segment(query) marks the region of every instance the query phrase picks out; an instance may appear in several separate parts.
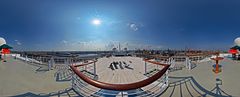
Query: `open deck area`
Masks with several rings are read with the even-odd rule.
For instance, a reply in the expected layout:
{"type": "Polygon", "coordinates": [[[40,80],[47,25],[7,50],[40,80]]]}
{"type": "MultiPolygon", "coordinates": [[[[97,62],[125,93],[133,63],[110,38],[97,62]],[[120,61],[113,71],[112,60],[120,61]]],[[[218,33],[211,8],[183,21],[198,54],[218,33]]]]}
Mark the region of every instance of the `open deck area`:
{"type": "MultiPolygon", "coordinates": [[[[200,96],[215,97],[224,97],[233,96],[235,97],[240,96],[240,84],[237,83],[240,81],[240,76],[237,71],[240,71],[240,62],[226,58],[219,63],[222,65],[222,72],[217,74],[212,71],[214,62],[215,61],[197,62],[197,66],[190,70],[185,68],[181,70],[172,71],[168,73],[169,79],[169,85],[165,91],[158,95],[162,97],[196,97],[200,96]]],[[[71,88],[71,80],[57,80],[56,73],[63,72],[68,72],[61,68],[63,67],[58,67],[52,70],[48,71],[48,66],[44,65],[29,63],[15,59],[11,57],[7,57],[7,62],[1,62],[0,69],[0,77],[1,75],[0,84],[0,95],[3,96],[42,96],[59,96],[63,97],[68,96],[70,97],[79,95],[71,88]]],[[[96,72],[98,75],[99,81],[106,82],[114,84],[119,83],[123,84],[136,82],[148,78],[144,74],[144,62],[141,58],[133,57],[116,57],[112,58],[100,58],[96,63],[96,72]],[[113,70],[109,67],[112,62],[119,62],[130,64],[128,68],[119,66],[113,70]]],[[[98,94],[98,92],[102,92],[106,93],[110,91],[97,88],[88,84],[86,87],[95,90],[95,92],[89,91],[90,94],[98,94]]],[[[134,92],[146,91],[150,92],[150,88],[154,87],[158,83],[153,83],[134,92]]],[[[67,75],[71,75],[69,72],[67,75]]]]}
{"type": "Polygon", "coordinates": [[[142,58],[134,57],[111,57],[109,58],[100,58],[96,63],[97,73],[99,77],[98,81],[99,80],[105,82],[118,84],[117,83],[123,84],[126,83],[131,83],[143,80],[144,79],[146,79],[146,76],[144,76],[145,71],[144,70],[144,65],[145,63],[142,58]],[[117,62],[119,64],[115,66],[114,65],[114,64],[110,64],[113,62],[117,62]],[[113,66],[113,69],[110,68],[111,65],[113,66]]]}
{"type": "Polygon", "coordinates": [[[20,96],[18,97],[27,96],[31,96],[29,97],[38,96],[49,96],[68,95],[65,91],[71,91],[70,83],[68,82],[62,82],[56,81],[55,74],[57,70],[54,70],[48,71],[48,67],[46,65],[42,65],[30,63],[28,63],[15,59],[11,57],[7,57],[7,62],[1,62],[0,65],[0,95],[3,96],[20,96]]]}
{"type": "Polygon", "coordinates": [[[216,74],[211,70],[213,69],[212,65],[215,64],[213,61],[197,63],[197,67],[196,67],[191,70],[189,70],[185,68],[182,70],[171,72],[169,74],[169,81],[170,81],[168,89],[160,96],[165,97],[188,97],[205,96],[209,97],[233,96],[235,97],[240,96],[240,84],[238,84],[240,80],[240,76],[238,72],[240,71],[240,63],[239,61],[235,61],[225,58],[224,60],[220,62],[220,65],[222,65],[222,72],[218,74],[216,74]]]}

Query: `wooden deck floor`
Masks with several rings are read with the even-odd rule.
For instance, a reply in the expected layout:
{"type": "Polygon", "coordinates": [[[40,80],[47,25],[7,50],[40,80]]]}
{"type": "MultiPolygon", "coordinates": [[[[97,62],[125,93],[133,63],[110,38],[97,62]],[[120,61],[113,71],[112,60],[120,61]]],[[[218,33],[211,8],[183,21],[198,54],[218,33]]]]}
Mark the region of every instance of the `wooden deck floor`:
{"type": "Polygon", "coordinates": [[[99,80],[105,82],[118,84],[131,83],[139,81],[146,79],[146,76],[142,75],[145,73],[144,70],[144,66],[145,62],[141,59],[143,58],[131,57],[112,57],[108,58],[104,58],[98,59],[98,61],[96,63],[97,73],[99,77],[99,80]],[[122,62],[122,67],[124,68],[120,68],[119,64],[118,66],[118,69],[114,68],[114,70],[110,69],[109,67],[112,62],[122,62]],[[129,64],[129,68],[125,68],[123,62],[126,62],[124,63],[129,64]]]}

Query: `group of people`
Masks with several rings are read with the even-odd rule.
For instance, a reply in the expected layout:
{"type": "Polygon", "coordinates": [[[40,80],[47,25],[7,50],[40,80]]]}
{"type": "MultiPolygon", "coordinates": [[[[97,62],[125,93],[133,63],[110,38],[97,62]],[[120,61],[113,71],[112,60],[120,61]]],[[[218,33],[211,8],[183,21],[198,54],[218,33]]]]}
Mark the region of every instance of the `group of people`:
{"type": "Polygon", "coordinates": [[[118,68],[123,69],[125,68],[133,70],[133,68],[129,66],[131,65],[128,64],[124,61],[112,61],[114,62],[110,63],[109,67],[111,70],[120,69],[118,68]]]}

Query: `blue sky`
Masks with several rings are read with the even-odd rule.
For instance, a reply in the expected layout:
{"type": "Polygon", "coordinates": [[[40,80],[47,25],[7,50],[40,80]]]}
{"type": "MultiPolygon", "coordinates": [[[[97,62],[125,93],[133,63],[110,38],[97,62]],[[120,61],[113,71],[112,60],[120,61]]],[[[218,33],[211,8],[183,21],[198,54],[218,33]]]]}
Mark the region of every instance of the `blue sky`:
{"type": "Polygon", "coordinates": [[[156,49],[163,48],[182,49],[186,48],[199,49],[227,49],[233,45],[234,39],[240,36],[240,0],[117,0],[64,0],[0,0],[0,36],[6,39],[7,43],[13,46],[17,50],[109,50],[114,47],[116,47],[118,43],[121,43],[123,47],[128,47],[129,49],[142,48],[149,48],[156,49]],[[97,26],[92,24],[91,21],[96,18],[100,19],[102,23],[97,26]]]}

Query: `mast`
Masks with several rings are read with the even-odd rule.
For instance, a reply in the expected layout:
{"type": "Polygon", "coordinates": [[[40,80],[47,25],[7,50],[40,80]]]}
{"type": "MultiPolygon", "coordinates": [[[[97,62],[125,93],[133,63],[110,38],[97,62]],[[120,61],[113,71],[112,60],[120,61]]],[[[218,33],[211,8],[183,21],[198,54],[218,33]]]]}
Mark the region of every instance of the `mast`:
{"type": "Polygon", "coordinates": [[[120,42],[119,44],[119,51],[121,51],[120,42]]]}

